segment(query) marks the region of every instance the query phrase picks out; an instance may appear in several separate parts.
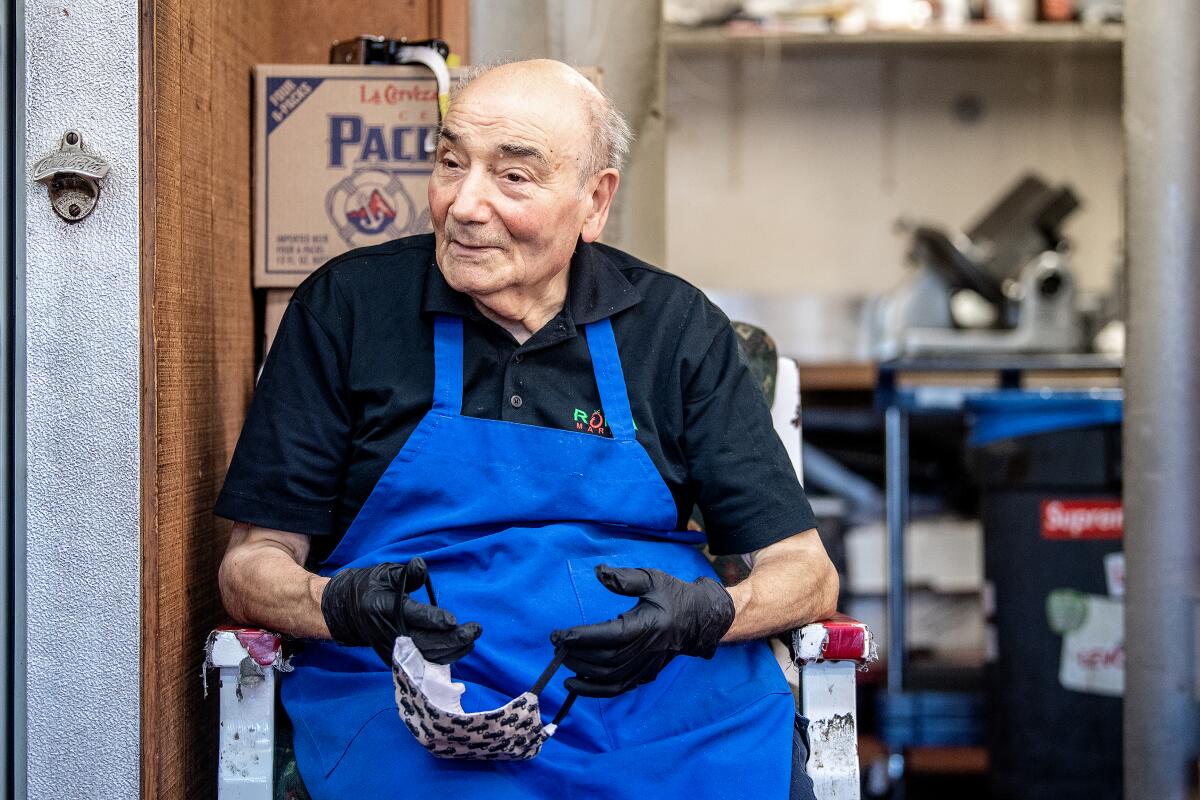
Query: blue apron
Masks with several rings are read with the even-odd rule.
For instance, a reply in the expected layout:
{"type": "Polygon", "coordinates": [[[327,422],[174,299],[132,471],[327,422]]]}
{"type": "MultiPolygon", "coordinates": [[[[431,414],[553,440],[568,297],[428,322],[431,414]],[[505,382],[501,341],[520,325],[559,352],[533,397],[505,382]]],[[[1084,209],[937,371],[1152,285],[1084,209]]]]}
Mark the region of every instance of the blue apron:
{"type": "MultiPolygon", "coordinates": [[[[551,630],[611,619],[636,602],[608,591],[594,578],[594,565],[656,567],[685,580],[716,575],[696,547],[703,534],[674,530],[678,515],[672,496],[636,435],[612,326],[607,319],[585,326],[600,398],[613,437],[463,416],[463,319],[439,315],[434,329],[435,383],[433,405],[388,468],[320,573],[424,557],[442,604],[462,621],[478,621],[484,630],[473,652],[453,666],[453,677],[467,686],[462,701],[465,711],[490,710],[529,689],[552,657],[551,630]]],[[[649,684],[613,699],[579,698],[536,759],[514,762],[439,760],[420,746],[397,716],[391,675],[371,648],[308,642],[282,683],[282,700],[295,728],[298,766],[313,798],[653,798],[785,798],[789,789],[795,706],[782,672],[764,642],[722,645],[713,660],[677,657],[649,684]]],[[[542,714],[553,715],[566,697],[564,669],[541,694],[542,714]]]]}

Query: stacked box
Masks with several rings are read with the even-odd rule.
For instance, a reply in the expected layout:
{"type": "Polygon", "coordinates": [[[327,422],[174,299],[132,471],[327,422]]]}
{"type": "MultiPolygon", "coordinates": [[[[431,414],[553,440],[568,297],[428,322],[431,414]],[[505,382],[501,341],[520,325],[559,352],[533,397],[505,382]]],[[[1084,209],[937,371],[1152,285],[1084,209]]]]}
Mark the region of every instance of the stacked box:
{"type": "Polygon", "coordinates": [[[432,147],[438,123],[437,88],[432,73],[423,67],[372,65],[259,65],[255,71],[255,226],[254,285],[259,288],[293,288],[325,261],[348,250],[431,230],[426,187],[433,164],[432,147]]]}

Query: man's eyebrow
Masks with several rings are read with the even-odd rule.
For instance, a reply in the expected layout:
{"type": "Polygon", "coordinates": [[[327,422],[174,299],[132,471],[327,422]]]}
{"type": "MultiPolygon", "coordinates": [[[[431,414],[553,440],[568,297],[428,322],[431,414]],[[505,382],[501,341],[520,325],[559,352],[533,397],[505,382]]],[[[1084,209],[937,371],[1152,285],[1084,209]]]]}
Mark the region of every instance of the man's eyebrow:
{"type": "Polygon", "coordinates": [[[549,161],[542,151],[532,146],[515,143],[503,143],[497,149],[502,153],[511,157],[526,158],[531,158],[545,165],[549,165],[549,161]]]}
{"type": "Polygon", "coordinates": [[[443,138],[447,141],[453,144],[458,143],[460,136],[452,130],[443,126],[438,131],[439,138],[443,138]]]}

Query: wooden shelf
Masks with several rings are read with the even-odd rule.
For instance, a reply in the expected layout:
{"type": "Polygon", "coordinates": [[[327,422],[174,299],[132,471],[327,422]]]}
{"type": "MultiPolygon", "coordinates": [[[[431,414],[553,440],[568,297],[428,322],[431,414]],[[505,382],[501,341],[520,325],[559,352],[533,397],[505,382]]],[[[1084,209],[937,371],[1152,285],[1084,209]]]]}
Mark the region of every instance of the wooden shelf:
{"type": "Polygon", "coordinates": [[[966,775],[974,774],[979,775],[986,774],[989,766],[989,754],[987,748],[980,746],[921,746],[907,748],[905,752],[905,767],[910,773],[947,775],[951,774],[966,775]]]}
{"type": "MultiPolygon", "coordinates": [[[[941,775],[985,775],[988,771],[990,758],[988,749],[984,746],[916,746],[905,749],[905,771],[910,774],[941,775]]],[[[858,741],[860,766],[886,757],[891,750],[875,735],[860,735],[858,741]]]]}
{"type": "Polygon", "coordinates": [[[974,24],[960,30],[924,29],[870,30],[856,34],[801,32],[738,25],[717,27],[691,28],[680,26],[666,26],[664,40],[669,50],[678,52],[722,50],[773,47],[844,47],[879,46],[946,47],[977,46],[1056,46],[1097,48],[1119,53],[1124,39],[1124,27],[1114,23],[1092,28],[1066,23],[1041,23],[1014,29],[985,24],[974,24]]]}
{"type": "MultiPolygon", "coordinates": [[[[870,361],[848,361],[844,362],[797,362],[801,392],[834,391],[875,391],[878,378],[878,364],[870,361]]],[[[1026,388],[1077,389],[1121,388],[1121,363],[1096,356],[1085,362],[1087,369],[1075,369],[1067,373],[1050,366],[1025,370],[1023,384],[1026,388]]],[[[905,370],[897,383],[902,386],[942,386],[991,388],[997,385],[996,371],[987,369],[981,365],[977,372],[945,372],[937,368],[905,370]]]]}
{"type": "Polygon", "coordinates": [[[802,392],[821,391],[873,391],[876,385],[877,369],[874,362],[834,362],[822,363],[798,362],[800,377],[800,388],[802,392]]]}

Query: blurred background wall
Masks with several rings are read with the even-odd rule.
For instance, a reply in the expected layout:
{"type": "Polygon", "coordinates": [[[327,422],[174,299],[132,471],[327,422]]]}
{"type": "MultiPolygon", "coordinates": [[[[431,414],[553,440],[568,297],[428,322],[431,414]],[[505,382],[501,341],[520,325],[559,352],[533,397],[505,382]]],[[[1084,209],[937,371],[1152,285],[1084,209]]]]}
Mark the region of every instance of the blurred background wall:
{"type": "Polygon", "coordinates": [[[602,72],[602,84],[634,129],[636,140],[623,176],[620,190],[603,240],[653,263],[664,263],[666,236],[664,212],[665,162],[664,98],[664,56],[660,43],[662,13],[660,0],[472,0],[470,8],[471,64],[537,57],[555,58],[582,67],[598,67],[602,72]]]}
{"type": "Polygon", "coordinates": [[[851,44],[813,44],[783,50],[763,44],[716,44],[709,46],[667,45],[667,243],[669,268],[703,286],[765,292],[793,291],[850,294],[880,291],[900,281],[907,240],[890,223],[903,215],[965,228],[1026,170],[1036,170],[1052,182],[1071,183],[1084,205],[1068,224],[1080,286],[1097,290],[1111,285],[1122,236],[1120,204],[1122,177],[1121,64],[1120,49],[970,44],[957,48],[851,44]]]}

